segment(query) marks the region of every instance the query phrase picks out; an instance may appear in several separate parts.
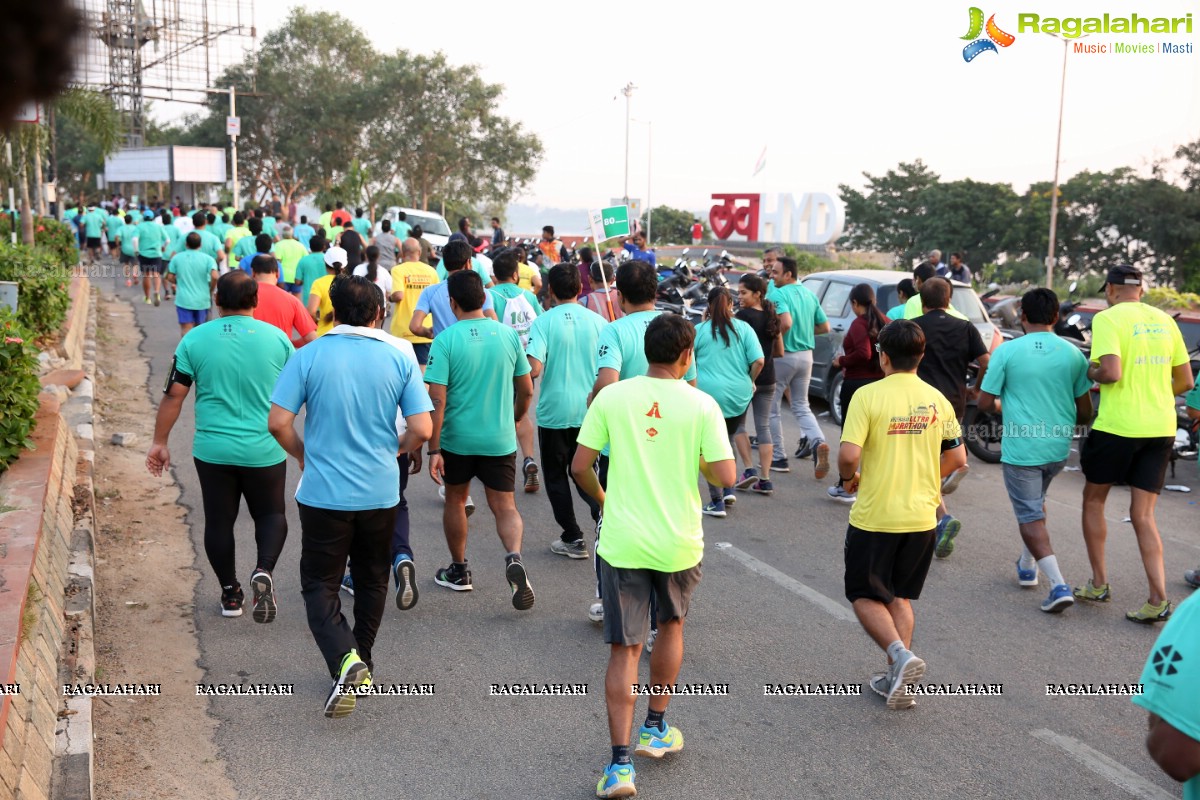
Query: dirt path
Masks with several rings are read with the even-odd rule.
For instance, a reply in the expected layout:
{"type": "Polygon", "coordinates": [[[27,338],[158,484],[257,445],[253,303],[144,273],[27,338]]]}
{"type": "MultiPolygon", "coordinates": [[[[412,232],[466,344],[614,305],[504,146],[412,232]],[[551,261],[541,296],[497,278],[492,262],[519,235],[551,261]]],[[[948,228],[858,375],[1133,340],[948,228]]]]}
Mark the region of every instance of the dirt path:
{"type": "Polygon", "coordinates": [[[193,592],[198,576],[194,566],[195,555],[175,482],[149,476],[143,461],[152,438],[155,409],[147,395],[148,366],[138,351],[142,338],[129,303],[102,295],[99,300],[97,355],[98,374],[95,409],[97,538],[96,683],[161,683],[162,697],[95,698],[95,787],[97,800],[144,800],[152,798],[211,800],[237,797],[215,744],[217,721],[208,715],[206,699],[195,695],[195,683],[203,679],[193,621],[193,592]],[[132,447],[110,445],[113,432],[133,432],[137,438],[132,447]]]}

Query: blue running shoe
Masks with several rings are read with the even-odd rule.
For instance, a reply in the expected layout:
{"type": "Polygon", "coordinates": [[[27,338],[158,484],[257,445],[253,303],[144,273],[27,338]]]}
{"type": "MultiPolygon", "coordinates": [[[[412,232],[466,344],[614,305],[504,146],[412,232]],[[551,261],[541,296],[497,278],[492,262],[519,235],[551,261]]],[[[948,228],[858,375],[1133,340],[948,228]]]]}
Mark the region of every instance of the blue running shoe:
{"type": "Polygon", "coordinates": [[[949,557],[954,550],[954,540],[962,528],[962,522],[947,514],[938,522],[936,530],[936,538],[935,555],[939,560],[949,557]]]}
{"type": "Polygon", "coordinates": [[[725,500],[721,499],[706,504],[702,509],[702,514],[709,516],[723,518],[727,516],[725,500]]]}
{"type": "Polygon", "coordinates": [[[341,589],[353,597],[355,593],[353,581],[351,574],[348,571],[343,578],[341,584],[341,589]]]}
{"type": "Polygon", "coordinates": [[[1034,587],[1038,586],[1039,580],[1039,570],[1036,561],[1032,569],[1025,569],[1021,567],[1019,558],[1016,563],[1018,584],[1023,587],[1034,587]]]}
{"type": "Polygon", "coordinates": [[[639,732],[639,740],[633,752],[637,755],[642,755],[654,758],[661,758],[667,754],[681,750],[684,744],[683,735],[678,729],[669,725],[666,730],[643,725],[639,732]]]}
{"type": "Polygon", "coordinates": [[[395,602],[398,610],[408,610],[416,605],[418,598],[418,591],[415,576],[415,565],[411,557],[406,554],[401,554],[396,557],[393,567],[393,573],[396,585],[396,593],[395,602]]]}
{"type": "Polygon", "coordinates": [[[1040,609],[1047,613],[1060,613],[1067,608],[1074,604],[1074,599],[1071,588],[1064,584],[1054,585],[1046,600],[1041,603],[1040,609]]]}
{"type": "Polygon", "coordinates": [[[596,796],[602,798],[615,798],[632,797],[636,795],[635,779],[636,771],[631,764],[610,764],[605,770],[596,788],[596,796]]]}

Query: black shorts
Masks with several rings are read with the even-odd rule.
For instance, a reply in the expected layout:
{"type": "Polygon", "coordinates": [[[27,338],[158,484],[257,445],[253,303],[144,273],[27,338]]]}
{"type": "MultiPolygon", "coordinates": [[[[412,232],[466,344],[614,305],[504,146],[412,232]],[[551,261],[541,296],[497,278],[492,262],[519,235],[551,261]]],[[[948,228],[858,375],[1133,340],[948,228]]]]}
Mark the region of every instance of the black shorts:
{"type": "Polygon", "coordinates": [[[727,431],[727,435],[731,437],[735,435],[744,421],[747,409],[743,409],[743,411],[735,416],[731,417],[727,417],[724,419],[727,431]]]}
{"type": "Polygon", "coordinates": [[[905,533],[872,532],[859,529],[851,525],[847,531],[845,542],[845,595],[851,603],[858,599],[873,599],[888,605],[896,598],[915,599],[919,597],[933,556],[936,537],[934,530],[905,533]]]}
{"type": "Polygon", "coordinates": [[[474,478],[478,478],[484,486],[495,491],[515,493],[516,452],[503,456],[461,455],[443,449],[444,471],[443,479],[447,485],[457,485],[468,484],[474,478]]]}
{"type": "Polygon", "coordinates": [[[138,260],[139,264],[145,271],[150,272],[162,273],[165,270],[162,258],[144,257],[139,255],[138,260]]]}
{"type": "Polygon", "coordinates": [[[125,265],[135,265],[139,262],[136,256],[122,253],[119,258],[119,263],[125,265]]]}
{"type": "Polygon", "coordinates": [[[1080,453],[1080,464],[1085,479],[1092,484],[1106,484],[1125,483],[1132,487],[1157,494],[1161,493],[1174,442],[1174,437],[1129,438],[1093,429],[1087,436],[1080,453]]]}
{"type": "Polygon", "coordinates": [[[89,249],[101,249],[101,237],[86,237],[86,244],[89,249]]]}
{"type": "Polygon", "coordinates": [[[597,556],[600,568],[601,596],[604,609],[604,641],[608,644],[631,646],[645,643],[650,625],[649,614],[651,595],[656,596],[659,624],[686,618],[692,595],[702,576],[702,563],[686,570],[670,573],[647,569],[617,568],[610,565],[601,557],[597,556]]]}
{"type": "Polygon", "coordinates": [[[427,364],[431,343],[413,343],[414,352],[419,364],[423,366],[427,364]]]}

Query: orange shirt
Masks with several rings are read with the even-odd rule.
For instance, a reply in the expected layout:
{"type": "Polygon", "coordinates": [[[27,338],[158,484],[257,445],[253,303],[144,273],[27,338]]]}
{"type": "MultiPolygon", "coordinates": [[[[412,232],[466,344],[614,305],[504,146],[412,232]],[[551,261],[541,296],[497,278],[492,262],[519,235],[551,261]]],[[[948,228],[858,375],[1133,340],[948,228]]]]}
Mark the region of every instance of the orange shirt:
{"type": "Polygon", "coordinates": [[[280,329],[291,339],[294,330],[300,335],[291,341],[298,348],[301,344],[300,339],[317,329],[307,310],[295,296],[273,284],[259,282],[258,287],[258,301],[253,313],[255,319],[272,325],[280,329]]]}

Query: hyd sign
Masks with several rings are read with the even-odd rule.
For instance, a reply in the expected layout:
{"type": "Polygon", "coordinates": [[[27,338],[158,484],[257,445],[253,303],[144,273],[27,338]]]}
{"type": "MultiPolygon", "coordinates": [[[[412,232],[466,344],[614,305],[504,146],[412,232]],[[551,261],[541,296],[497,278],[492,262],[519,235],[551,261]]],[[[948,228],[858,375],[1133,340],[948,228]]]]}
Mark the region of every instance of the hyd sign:
{"type": "Polygon", "coordinates": [[[1017,17],[1018,33],[1046,33],[1060,35],[1065,38],[1076,38],[1089,34],[1192,33],[1192,13],[1179,17],[1144,17],[1134,14],[1127,16],[1113,16],[1107,13],[1099,17],[1074,17],[1066,18],[1048,17],[1030,13],[1019,13],[1017,17]]]}

